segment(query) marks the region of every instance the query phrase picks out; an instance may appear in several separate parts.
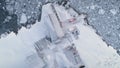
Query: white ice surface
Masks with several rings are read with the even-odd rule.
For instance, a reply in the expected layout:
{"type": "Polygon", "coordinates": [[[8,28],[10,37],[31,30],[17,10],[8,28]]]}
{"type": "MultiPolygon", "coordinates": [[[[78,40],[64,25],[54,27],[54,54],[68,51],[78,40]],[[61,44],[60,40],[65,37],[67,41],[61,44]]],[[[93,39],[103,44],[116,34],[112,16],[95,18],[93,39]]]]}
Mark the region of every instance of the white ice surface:
{"type": "Polygon", "coordinates": [[[117,14],[118,10],[116,9],[111,9],[110,11],[113,15],[117,14]]]}
{"type": "Polygon", "coordinates": [[[108,47],[106,43],[103,41],[101,37],[96,34],[94,28],[93,30],[90,26],[86,26],[82,24],[78,24],[80,25],[76,25],[79,27],[80,31],[80,33],[79,40],[75,41],[75,43],[81,57],[88,68],[120,68],[120,57],[112,47],[108,47]]]}
{"type": "Polygon", "coordinates": [[[25,13],[22,13],[21,16],[20,23],[23,24],[27,22],[27,18],[25,13]]]}
{"type": "Polygon", "coordinates": [[[15,33],[10,33],[7,37],[0,39],[0,68],[19,68],[15,66],[24,66],[22,67],[20,68],[27,68],[23,65],[25,64],[26,65],[24,62],[26,61],[23,61],[27,58],[26,57],[30,55],[34,52],[35,52],[33,45],[33,43],[39,40],[44,37],[45,37],[46,33],[45,34],[46,29],[44,23],[36,22],[36,24],[32,26],[32,27],[31,29],[27,29],[23,27],[24,28],[20,29],[18,35],[13,34],[15,33]]]}
{"type": "Polygon", "coordinates": [[[103,9],[99,9],[98,13],[103,15],[105,12],[105,10],[103,9]]]}
{"type": "Polygon", "coordinates": [[[31,47],[26,45],[13,33],[10,34],[5,38],[0,39],[0,68],[15,68],[20,65],[20,66],[24,66],[24,60],[27,55],[30,55],[28,53],[32,52],[31,51],[31,47]]]}

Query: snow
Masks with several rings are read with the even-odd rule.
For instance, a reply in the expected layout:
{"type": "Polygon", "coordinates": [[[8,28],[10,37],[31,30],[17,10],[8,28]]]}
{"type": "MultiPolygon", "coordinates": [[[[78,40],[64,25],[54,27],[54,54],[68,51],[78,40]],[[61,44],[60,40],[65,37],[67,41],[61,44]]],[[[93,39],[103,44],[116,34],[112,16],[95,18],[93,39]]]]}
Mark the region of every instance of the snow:
{"type": "Polygon", "coordinates": [[[32,54],[33,53],[35,53],[35,50],[33,46],[34,42],[38,41],[39,40],[44,37],[45,37],[46,33],[46,31],[45,33],[46,29],[44,23],[39,23],[41,22],[36,21],[36,24],[32,26],[32,27],[31,29],[27,29],[23,27],[19,32],[18,35],[13,34],[15,33],[10,33],[7,37],[3,38],[0,39],[0,68],[19,68],[15,66],[18,66],[16,65],[23,66],[23,67],[20,68],[26,68],[28,67],[24,67],[28,64],[25,63],[26,57],[32,54]]]}
{"type": "MultiPolygon", "coordinates": [[[[47,29],[44,22],[45,22],[46,18],[46,12],[50,12],[48,11],[46,11],[42,13],[42,17],[41,22],[36,21],[36,24],[34,25],[29,29],[22,28],[19,32],[18,35],[16,35],[13,33],[9,34],[7,37],[0,39],[0,68],[19,68],[14,66],[16,66],[16,65],[20,66],[24,66],[25,65],[24,60],[25,60],[27,56],[31,55],[31,53],[35,52],[33,45],[34,43],[35,42],[41,39],[46,36],[46,31],[47,29]]],[[[81,57],[85,64],[88,68],[120,68],[120,58],[118,54],[116,52],[112,47],[108,47],[106,43],[104,42],[100,36],[96,34],[95,30],[91,27],[87,25],[84,25],[84,22],[80,22],[82,23],[77,24],[77,28],[78,27],[80,31],[79,40],[74,41],[76,45],[78,51],[81,57]]],[[[57,53],[56,56],[57,61],[61,63],[64,63],[61,60],[61,58],[65,59],[63,55],[61,53],[57,53]]],[[[42,8],[47,10],[50,8],[42,8]]],[[[27,68],[25,67],[20,67],[23,68],[27,68]]],[[[49,59],[49,56],[48,57],[49,59]]]]}
{"type": "Polygon", "coordinates": [[[30,55],[27,53],[31,53],[31,48],[31,47],[24,44],[19,38],[20,37],[18,37],[13,33],[10,34],[5,38],[0,39],[0,68],[17,68],[15,67],[19,65],[24,66],[22,63],[24,63],[24,60],[27,55],[30,55]],[[28,50],[29,48],[30,50],[28,50]]]}
{"type": "Polygon", "coordinates": [[[7,37],[0,39],[0,68],[17,68],[12,66],[18,66],[16,65],[24,66],[21,68],[27,68],[22,64],[23,62],[26,66],[28,64],[24,63],[27,56],[32,55],[30,54],[35,53],[35,50],[33,46],[34,42],[38,41],[39,40],[44,37],[45,37],[45,28],[44,23],[42,23],[35,21],[38,22],[34,25],[33,25],[31,29],[22,28],[19,32],[18,35],[16,35],[13,33],[9,34],[7,37]],[[9,55],[9,59],[8,57],[9,55]]]}
{"type": "Polygon", "coordinates": [[[41,23],[36,21],[36,24],[31,27],[30,29],[22,28],[19,32],[17,36],[19,36],[23,42],[25,42],[26,45],[31,45],[31,47],[34,43],[42,38],[44,38],[46,34],[46,27],[45,29],[46,25],[45,27],[44,23],[41,23]]]}
{"type": "Polygon", "coordinates": [[[84,62],[88,67],[89,68],[120,68],[120,58],[118,54],[116,52],[112,47],[108,47],[106,43],[103,41],[101,37],[96,34],[94,28],[93,30],[90,26],[86,26],[82,24],[78,24],[80,25],[76,25],[79,27],[80,31],[80,33],[79,40],[75,41],[76,45],[77,48],[80,54],[80,55],[84,62]]]}
{"type": "Polygon", "coordinates": [[[113,15],[117,14],[118,11],[115,9],[111,9],[110,11],[113,15]]]}
{"type": "Polygon", "coordinates": [[[100,9],[98,12],[98,13],[103,15],[105,12],[105,10],[104,9],[100,9]]]}
{"type": "Polygon", "coordinates": [[[20,23],[23,24],[27,22],[27,18],[25,13],[22,13],[21,16],[20,23]]]}

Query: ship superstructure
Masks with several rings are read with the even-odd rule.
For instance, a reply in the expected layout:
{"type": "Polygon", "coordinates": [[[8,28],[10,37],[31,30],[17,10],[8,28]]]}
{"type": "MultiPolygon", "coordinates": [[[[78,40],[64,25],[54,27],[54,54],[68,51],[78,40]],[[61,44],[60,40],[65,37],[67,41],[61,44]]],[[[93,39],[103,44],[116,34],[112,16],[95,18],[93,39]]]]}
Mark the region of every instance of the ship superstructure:
{"type": "MultiPolygon", "coordinates": [[[[40,58],[42,58],[44,63],[45,63],[45,66],[42,68],[77,68],[81,67],[79,68],[84,68],[85,66],[79,55],[74,43],[74,39],[75,40],[79,39],[79,36],[77,36],[81,33],[80,32],[75,24],[80,22],[78,21],[79,15],[71,8],[69,8],[67,9],[61,5],[49,3],[45,5],[44,4],[43,9],[46,13],[45,13],[44,18],[47,18],[45,22],[44,20],[44,24],[46,24],[48,30],[45,38],[41,39],[34,44],[35,46],[35,48],[40,58]]],[[[44,13],[43,11],[42,12],[44,13]]]]}

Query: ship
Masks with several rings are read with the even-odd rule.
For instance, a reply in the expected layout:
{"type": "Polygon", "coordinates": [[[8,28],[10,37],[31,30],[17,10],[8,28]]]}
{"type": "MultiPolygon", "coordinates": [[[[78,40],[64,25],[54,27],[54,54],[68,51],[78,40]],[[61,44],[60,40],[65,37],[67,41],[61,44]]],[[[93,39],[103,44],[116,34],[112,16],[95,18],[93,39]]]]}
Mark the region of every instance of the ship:
{"type": "Polygon", "coordinates": [[[34,43],[34,46],[37,53],[40,59],[41,57],[42,61],[44,64],[43,68],[85,68],[85,65],[80,56],[77,49],[76,48],[76,44],[75,46],[74,41],[79,39],[80,31],[78,28],[80,26],[77,26],[81,19],[79,18],[84,17],[84,18],[86,17],[85,15],[81,15],[76,12],[73,8],[69,7],[66,8],[65,6],[54,3],[48,3],[44,5],[43,4],[42,11],[42,18],[44,18],[44,21],[42,21],[47,27],[48,31],[46,32],[46,36],[43,38],[34,43]]]}

